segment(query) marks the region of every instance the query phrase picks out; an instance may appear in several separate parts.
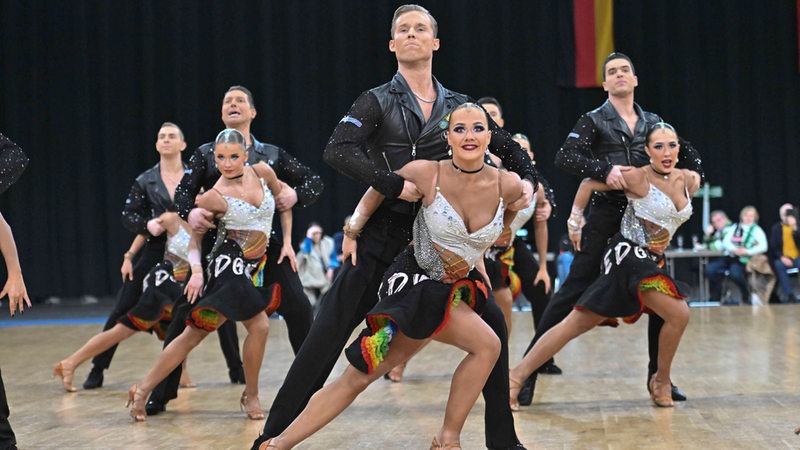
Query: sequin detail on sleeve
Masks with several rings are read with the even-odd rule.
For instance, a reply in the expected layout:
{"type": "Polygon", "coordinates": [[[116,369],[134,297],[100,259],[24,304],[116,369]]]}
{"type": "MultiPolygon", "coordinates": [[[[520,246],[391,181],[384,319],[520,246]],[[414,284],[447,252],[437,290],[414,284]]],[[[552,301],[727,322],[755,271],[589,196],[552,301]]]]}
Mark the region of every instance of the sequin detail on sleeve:
{"type": "Polygon", "coordinates": [[[21,148],[7,137],[0,133],[0,194],[4,192],[19,179],[26,168],[29,160],[21,148]]]}
{"type": "Polygon", "coordinates": [[[338,124],[328,142],[323,155],[324,161],[339,172],[352,179],[369,185],[388,197],[393,198],[397,197],[402,190],[404,181],[400,176],[377,167],[363,151],[371,134],[376,131],[381,124],[381,108],[373,93],[365,92],[354,102],[346,116],[350,118],[338,124]],[[354,121],[358,121],[363,126],[355,126],[354,121]]]}
{"type": "Polygon", "coordinates": [[[554,163],[559,168],[579,177],[589,177],[603,182],[611,166],[608,162],[599,160],[594,157],[592,150],[592,145],[598,131],[590,117],[584,113],[578,120],[562,146],[557,152],[554,163]]]}

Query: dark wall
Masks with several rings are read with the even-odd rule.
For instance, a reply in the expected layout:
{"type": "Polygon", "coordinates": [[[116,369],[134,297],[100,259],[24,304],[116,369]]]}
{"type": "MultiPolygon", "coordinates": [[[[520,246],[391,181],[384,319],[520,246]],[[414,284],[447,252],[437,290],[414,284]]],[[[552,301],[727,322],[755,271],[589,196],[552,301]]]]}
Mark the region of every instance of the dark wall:
{"type": "MultiPolygon", "coordinates": [[[[321,153],[334,126],[360,92],[389,80],[397,66],[387,46],[391,13],[400,2],[364,1],[219,2],[215,1],[2,1],[0,15],[2,58],[0,129],[24,148],[32,160],[21,181],[0,200],[0,210],[13,226],[29,291],[34,296],[113,293],[118,287],[120,258],[133,236],[121,228],[118,214],[134,176],[156,163],[155,136],[162,121],[174,121],[183,127],[190,149],[213,138],[222,126],[219,115],[221,97],[228,86],[241,83],[254,91],[258,115],[252,129],[257,138],[282,146],[319,171],[327,186],[318,204],[295,214],[296,237],[303,236],[308,220],[318,219],[333,233],[365,188],[341,177],[321,162],[321,153]]],[[[725,197],[711,203],[735,216],[744,204],[758,205],[765,227],[775,220],[780,203],[800,200],[795,176],[799,165],[796,136],[800,123],[796,1],[647,2],[616,0],[615,45],[634,59],[640,83],[636,101],[674,124],[703,153],[709,182],[725,187],[725,197]]],[[[507,128],[531,136],[539,166],[555,186],[562,211],[568,209],[578,180],[552,167],[554,154],[580,114],[599,105],[606,98],[602,89],[570,89],[557,86],[557,1],[422,1],[440,21],[441,50],[434,56],[434,73],[447,87],[477,97],[492,94],[504,104],[507,128]]],[[[700,201],[695,202],[697,214],[682,231],[687,236],[700,227],[700,201]]],[[[554,238],[565,231],[564,214],[550,222],[554,238]]]]}

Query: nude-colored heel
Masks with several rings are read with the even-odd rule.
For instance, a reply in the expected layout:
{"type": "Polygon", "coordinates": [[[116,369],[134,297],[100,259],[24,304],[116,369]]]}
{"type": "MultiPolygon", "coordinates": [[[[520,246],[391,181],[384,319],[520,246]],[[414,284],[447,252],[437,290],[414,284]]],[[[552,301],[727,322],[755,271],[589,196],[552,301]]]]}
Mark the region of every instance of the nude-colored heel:
{"type": "Polygon", "coordinates": [[[436,437],[434,437],[430,446],[430,450],[440,450],[457,449],[461,449],[460,443],[458,442],[444,443],[446,444],[439,444],[436,437]]]}
{"type": "Polygon", "coordinates": [[[134,422],[144,422],[147,418],[147,414],[144,407],[145,399],[143,394],[139,400],[136,399],[138,392],[138,385],[134,384],[129,390],[128,394],[128,398],[125,406],[131,408],[130,415],[133,418],[134,422]],[[140,405],[137,407],[137,403],[140,405]]]}
{"type": "Polygon", "coordinates": [[[63,388],[68,392],[75,392],[78,390],[72,385],[72,381],[74,374],[74,369],[68,369],[64,367],[63,362],[59,362],[54,366],[53,371],[53,377],[60,377],[61,379],[63,388]]]}
{"type": "Polygon", "coordinates": [[[247,416],[250,420],[264,420],[265,416],[259,402],[257,398],[256,399],[257,407],[248,409],[247,405],[249,400],[247,395],[243,391],[240,401],[240,407],[242,411],[246,412],[247,416]]]}
{"type": "Polygon", "coordinates": [[[661,407],[673,407],[674,403],[670,395],[657,395],[655,391],[655,374],[650,378],[649,384],[651,399],[656,406],[661,407]]]}
{"type": "Polygon", "coordinates": [[[268,439],[267,441],[263,442],[259,445],[258,450],[265,450],[269,448],[278,448],[277,446],[271,443],[272,439],[268,439]]]}
{"type": "Polygon", "coordinates": [[[522,386],[521,382],[515,379],[509,374],[509,403],[511,411],[515,412],[520,410],[520,405],[518,401],[518,397],[522,386]]]}

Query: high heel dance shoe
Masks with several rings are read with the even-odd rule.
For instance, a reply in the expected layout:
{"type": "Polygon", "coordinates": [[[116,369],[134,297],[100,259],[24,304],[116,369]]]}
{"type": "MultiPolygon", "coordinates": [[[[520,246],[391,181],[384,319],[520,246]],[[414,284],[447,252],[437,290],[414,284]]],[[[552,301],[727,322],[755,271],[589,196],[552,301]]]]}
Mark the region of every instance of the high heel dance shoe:
{"type": "Polygon", "coordinates": [[[674,405],[671,395],[660,395],[656,394],[655,385],[655,373],[650,379],[649,385],[650,391],[651,399],[656,406],[661,407],[673,407],[674,405]]]}
{"type": "Polygon", "coordinates": [[[440,450],[457,449],[461,450],[460,442],[454,442],[442,444],[439,444],[436,437],[434,437],[430,446],[430,450],[440,450]]]}
{"type": "Polygon", "coordinates": [[[522,383],[514,378],[509,374],[509,393],[510,409],[515,412],[520,410],[520,405],[518,400],[518,396],[522,387],[522,383]]]}
{"type": "Polygon", "coordinates": [[[390,370],[388,373],[384,374],[384,378],[393,382],[397,383],[402,382],[404,371],[406,367],[406,363],[401,363],[390,370]]]}
{"type": "Polygon", "coordinates": [[[63,388],[68,392],[75,392],[78,390],[72,385],[72,381],[74,374],[74,368],[68,368],[64,367],[63,362],[60,362],[54,366],[53,371],[53,377],[60,377],[61,379],[63,388]]]}
{"type": "Polygon", "coordinates": [[[130,389],[128,393],[128,398],[125,406],[130,408],[130,415],[135,422],[144,422],[148,418],[144,407],[146,396],[142,394],[139,394],[138,385],[134,384],[130,389]]]}
{"type": "Polygon", "coordinates": [[[258,450],[265,450],[269,448],[278,448],[277,446],[271,443],[272,439],[268,439],[267,441],[263,442],[259,445],[258,450]]]}
{"type": "Polygon", "coordinates": [[[253,400],[256,404],[256,406],[252,408],[248,407],[249,399],[247,395],[243,392],[240,401],[240,407],[242,411],[246,412],[247,416],[250,420],[263,420],[265,417],[263,410],[260,405],[260,402],[257,397],[253,400]]]}

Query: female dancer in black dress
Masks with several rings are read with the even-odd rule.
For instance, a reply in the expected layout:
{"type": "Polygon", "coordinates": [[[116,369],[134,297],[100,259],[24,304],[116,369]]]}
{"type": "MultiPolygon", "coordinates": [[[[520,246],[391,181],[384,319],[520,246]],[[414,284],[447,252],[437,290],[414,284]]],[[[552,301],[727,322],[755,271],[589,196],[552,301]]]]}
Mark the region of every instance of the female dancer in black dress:
{"type": "MultiPolygon", "coordinates": [[[[220,219],[215,247],[210,256],[205,283],[200,258],[200,243],[204,234],[193,231],[189,247],[188,259],[191,265],[191,275],[184,292],[189,302],[194,305],[187,321],[188,327],[164,349],[154,366],[140,383],[130,388],[127,405],[131,407],[131,415],[135,421],[146,421],[145,401],[152,388],[182,362],[191,350],[226,320],[242,321],[248,333],[243,345],[243,361],[245,376],[245,387],[240,403],[250,419],[257,420],[264,418],[258,397],[258,378],[269,328],[268,317],[280,304],[279,285],[262,286],[265,254],[275,207],[274,195],[280,192],[282,184],[265,162],[246,167],[247,155],[244,136],[234,129],[225,129],[217,136],[214,149],[214,159],[222,175],[213,188],[197,197],[197,205],[211,212],[220,219]]],[[[282,252],[293,254],[291,243],[291,209],[280,213],[284,240],[282,252]]]]}
{"type": "MultiPolygon", "coordinates": [[[[525,379],[536,369],[572,339],[601,323],[608,317],[623,317],[628,324],[634,322],[644,312],[653,311],[666,320],[659,336],[658,370],[649,380],[652,401],[659,407],[673,407],[670,378],[671,363],[689,319],[688,305],[665,269],[663,253],[676,229],[692,215],[692,176],[688,170],[675,169],[680,147],[676,132],[671,125],[659,121],[647,133],[645,150],[650,157],[650,165],[631,169],[622,173],[628,187],[624,189],[628,201],[620,230],[611,240],[605,253],[600,277],[589,287],[566,318],[543,335],[521,362],[510,371],[512,404],[517,397],[521,380],[525,379]]],[[[593,192],[612,189],[604,183],[586,178],[582,183],[576,195],[568,224],[568,229],[576,249],[580,250],[582,213],[593,192]]]]}
{"type": "MultiPolygon", "coordinates": [[[[423,195],[423,206],[415,219],[413,244],[397,257],[385,275],[379,293],[380,301],[367,315],[368,326],[346,351],[350,364],[339,378],[314,394],[304,410],[283,433],[261,444],[261,448],[291,448],[324,426],[340,413],[372,382],[417,351],[432,338],[456,346],[468,353],[454,373],[443,425],[430,448],[460,448],[459,439],[462,427],[497,359],[500,349],[499,338],[478,315],[485,304],[487,292],[483,255],[515,214],[504,214],[506,204],[517,199],[521,193],[521,182],[516,174],[484,165],[483,157],[491,137],[486,112],[475,104],[467,103],[455,108],[450,117],[447,138],[452,150],[452,160],[410,162],[397,172],[404,178],[414,183],[423,195]]],[[[384,197],[371,188],[362,199],[345,230],[344,254],[357,264],[355,238],[384,197]]]]}

